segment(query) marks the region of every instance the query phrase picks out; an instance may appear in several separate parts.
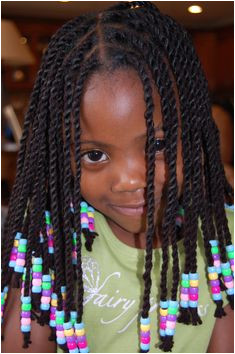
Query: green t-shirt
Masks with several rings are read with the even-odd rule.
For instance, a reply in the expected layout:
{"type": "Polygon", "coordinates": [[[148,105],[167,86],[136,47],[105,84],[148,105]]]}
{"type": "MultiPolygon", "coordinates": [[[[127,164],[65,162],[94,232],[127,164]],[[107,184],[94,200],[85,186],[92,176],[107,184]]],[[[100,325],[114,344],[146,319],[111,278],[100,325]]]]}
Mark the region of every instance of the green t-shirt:
{"type": "MultiPolygon", "coordinates": [[[[137,249],[130,247],[118,240],[101,214],[96,211],[95,216],[95,226],[99,235],[94,242],[92,252],[83,251],[84,308],[84,320],[90,352],[107,353],[139,353],[139,324],[137,318],[141,309],[140,304],[142,300],[143,288],[142,276],[144,268],[144,250],[137,249]]],[[[176,323],[176,333],[174,337],[174,346],[172,352],[176,353],[191,353],[206,352],[214,325],[216,320],[214,316],[215,306],[211,298],[205,272],[204,252],[199,229],[199,242],[197,253],[199,280],[199,305],[198,309],[203,325],[194,326],[176,323]]],[[[159,288],[161,259],[162,255],[161,249],[155,249],[153,256],[152,285],[150,314],[151,320],[151,347],[150,352],[163,352],[156,347],[159,343],[158,318],[159,288]]],[[[179,241],[178,245],[179,251],[180,264],[183,265],[184,257],[183,241],[179,241]]],[[[233,233],[233,211],[227,211],[230,229],[233,233]]],[[[169,269],[169,283],[171,288],[170,274],[173,266],[170,262],[169,269]]],[[[225,299],[224,304],[228,304],[225,299]]]]}

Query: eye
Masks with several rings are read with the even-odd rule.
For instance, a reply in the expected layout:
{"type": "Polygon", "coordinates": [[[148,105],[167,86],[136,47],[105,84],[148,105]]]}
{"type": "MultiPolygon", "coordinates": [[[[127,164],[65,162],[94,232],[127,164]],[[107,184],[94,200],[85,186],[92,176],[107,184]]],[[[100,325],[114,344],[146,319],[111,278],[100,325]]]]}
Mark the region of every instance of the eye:
{"type": "Polygon", "coordinates": [[[165,139],[162,139],[158,138],[156,139],[155,140],[155,150],[156,154],[160,153],[161,152],[165,149],[165,139]]]}
{"type": "Polygon", "coordinates": [[[96,163],[106,161],[108,158],[106,154],[101,151],[97,150],[91,150],[93,151],[89,151],[83,154],[82,155],[82,160],[83,160],[88,163],[96,163]]]}

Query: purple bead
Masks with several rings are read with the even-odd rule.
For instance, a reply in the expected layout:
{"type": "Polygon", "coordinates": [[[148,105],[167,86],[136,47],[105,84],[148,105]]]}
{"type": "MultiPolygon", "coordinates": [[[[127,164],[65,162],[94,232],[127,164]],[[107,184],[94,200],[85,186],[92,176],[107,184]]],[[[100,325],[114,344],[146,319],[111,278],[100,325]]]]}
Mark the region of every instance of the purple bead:
{"type": "Polygon", "coordinates": [[[167,321],[176,321],[177,317],[178,316],[170,314],[168,315],[167,316],[167,321]]]}
{"type": "Polygon", "coordinates": [[[214,260],[220,260],[220,254],[214,254],[212,255],[213,259],[214,260]]]}
{"type": "Polygon", "coordinates": [[[40,272],[33,272],[33,278],[36,279],[41,279],[42,277],[42,273],[40,272]]]}
{"type": "Polygon", "coordinates": [[[60,331],[64,331],[64,329],[63,325],[57,324],[56,327],[57,330],[60,331]]]}
{"type": "Polygon", "coordinates": [[[160,322],[163,322],[161,323],[166,322],[167,318],[166,316],[161,316],[160,314],[160,322]]]}
{"type": "Polygon", "coordinates": [[[81,213],[81,218],[84,217],[88,218],[86,217],[88,216],[87,213],[81,213]]]}
{"type": "Polygon", "coordinates": [[[30,318],[30,311],[22,311],[21,313],[21,317],[26,318],[30,318]]]}
{"type": "Polygon", "coordinates": [[[234,265],[234,259],[230,259],[230,261],[229,259],[230,265],[234,265]]]}
{"type": "Polygon", "coordinates": [[[189,290],[189,294],[198,294],[199,290],[197,287],[190,287],[189,290]]]}
{"type": "Polygon", "coordinates": [[[56,307],[52,306],[50,308],[50,312],[53,314],[57,313],[56,312],[56,307]]]}
{"type": "Polygon", "coordinates": [[[75,342],[76,344],[76,341],[75,336],[69,336],[67,337],[66,338],[67,342],[75,342]]]}
{"type": "Polygon", "coordinates": [[[224,280],[225,282],[229,282],[233,280],[233,276],[231,275],[229,276],[224,276],[224,280]]]}
{"type": "Polygon", "coordinates": [[[146,338],[150,336],[150,331],[144,332],[145,331],[141,331],[140,334],[140,336],[146,338]]]}
{"type": "Polygon", "coordinates": [[[90,217],[88,217],[89,224],[90,223],[94,224],[92,223],[94,223],[94,218],[90,217]]]}
{"type": "Polygon", "coordinates": [[[13,247],[11,253],[15,254],[16,253],[18,252],[18,248],[17,247],[13,247]]]}
{"type": "Polygon", "coordinates": [[[50,297],[51,296],[52,290],[42,290],[42,295],[45,296],[50,297]]]}
{"type": "Polygon", "coordinates": [[[181,293],[184,294],[188,294],[188,288],[182,287],[181,288],[181,293]]]}
{"type": "Polygon", "coordinates": [[[25,253],[22,252],[18,252],[17,254],[17,258],[20,259],[25,259],[25,253]]]}
{"type": "Polygon", "coordinates": [[[217,286],[221,285],[220,284],[220,282],[217,278],[217,280],[210,280],[210,285],[214,287],[217,286]]]}
{"type": "Polygon", "coordinates": [[[4,305],[1,305],[1,311],[5,310],[4,309],[4,305]]]}

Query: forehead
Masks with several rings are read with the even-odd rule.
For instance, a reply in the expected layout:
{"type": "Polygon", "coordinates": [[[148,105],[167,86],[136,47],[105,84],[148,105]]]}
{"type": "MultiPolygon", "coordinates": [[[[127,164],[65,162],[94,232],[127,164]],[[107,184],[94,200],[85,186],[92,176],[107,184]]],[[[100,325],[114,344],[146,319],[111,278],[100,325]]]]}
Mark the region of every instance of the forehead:
{"type": "MultiPolygon", "coordinates": [[[[81,106],[81,123],[82,137],[90,138],[94,138],[108,142],[116,139],[121,136],[123,140],[131,141],[136,137],[146,132],[146,125],[144,115],[146,108],[144,97],[144,93],[142,84],[137,74],[134,71],[120,70],[111,74],[105,73],[97,73],[92,75],[86,85],[81,106]]],[[[159,127],[162,123],[162,119],[160,105],[160,98],[155,88],[153,91],[153,98],[155,107],[154,112],[154,125],[159,127]]]]}

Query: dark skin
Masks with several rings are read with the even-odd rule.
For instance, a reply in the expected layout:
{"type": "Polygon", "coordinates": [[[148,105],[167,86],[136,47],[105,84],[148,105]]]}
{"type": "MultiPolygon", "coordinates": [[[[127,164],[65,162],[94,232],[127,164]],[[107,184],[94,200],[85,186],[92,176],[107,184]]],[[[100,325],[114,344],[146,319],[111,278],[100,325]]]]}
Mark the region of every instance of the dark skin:
{"type": "MultiPolygon", "coordinates": [[[[145,107],[141,82],[134,72],[119,71],[110,76],[99,74],[93,76],[86,86],[81,109],[81,118],[82,140],[99,141],[106,144],[112,144],[112,148],[92,143],[82,143],[82,151],[85,155],[82,160],[82,172],[81,187],[83,197],[92,205],[105,215],[110,226],[115,235],[123,242],[132,247],[145,248],[145,235],[146,229],[145,214],[138,216],[125,216],[118,213],[110,207],[110,204],[126,204],[135,203],[145,198],[146,182],[145,178],[146,174],[145,157],[146,128],[144,118],[145,107]],[[87,153],[94,150],[101,150],[101,155],[97,154],[88,156],[87,153]],[[92,164],[89,158],[94,157],[104,161],[92,164]]],[[[32,343],[28,349],[22,349],[22,337],[19,326],[20,306],[18,289],[13,289],[6,310],[6,321],[3,332],[5,339],[2,343],[2,352],[56,352],[55,342],[47,341],[51,331],[48,326],[41,327],[33,320],[32,325],[32,343]]],[[[226,306],[227,317],[216,321],[209,347],[207,352],[233,352],[233,312],[226,306]]],[[[164,203],[164,187],[167,180],[167,169],[164,158],[164,151],[159,149],[156,155],[156,172],[155,183],[156,217],[161,214],[161,208],[164,203]]],[[[155,105],[154,118],[154,124],[156,128],[156,139],[161,140],[165,137],[161,129],[162,125],[159,96],[154,90],[154,101],[155,105]]],[[[181,191],[183,178],[182,171],[181,143],[179,137],[177,151],[177,172],[179,191],[181,191]]],[[[160,247],[161,243],[156,227],[154,247],[160,247]]],[[[74,163],[72,167],[74,172],[74,163]]]]}

